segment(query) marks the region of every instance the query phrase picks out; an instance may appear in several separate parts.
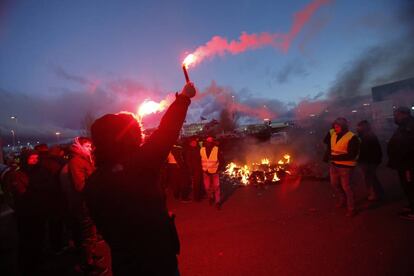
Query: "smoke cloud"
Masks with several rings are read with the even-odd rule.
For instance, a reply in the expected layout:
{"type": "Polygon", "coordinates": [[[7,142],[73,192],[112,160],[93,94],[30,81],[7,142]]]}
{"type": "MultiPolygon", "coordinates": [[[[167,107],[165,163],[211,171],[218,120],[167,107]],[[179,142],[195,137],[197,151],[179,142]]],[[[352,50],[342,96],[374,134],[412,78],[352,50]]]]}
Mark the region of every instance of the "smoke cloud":
{"type": "Polygon", "coordinates": [[[197,48],[192,54],[197,58],[193,64],[202,62],[205,58],[211,58],[218,55],[222,56],[228,53],[233,55],[242,53],[248,50],[252,50],[268,46],[274,47],[284,52],[288,51],[292,42],[318,9],[322,6],[331,3],[331,0],[314,0],[302,10],[294,14],[294,18],[293,23],[288,33],[269,33],[265,32],[257,34],[249,34],[243,31],[238,40],[234,40],[228,41],[228,39],[220,36],[215,36],[204,45],[197,48]]]}
{"type": "Polygon", "coordinates": [[[339,74],[334,84],[329,91],[328,95],[330,99],[340,99],[346,97],[352,97],[369,93],[371,87],[408,78],[414,76],[414,2],[409,0],[400,1],[401,6],[400,13],[395,17],[396,25],[406,31],[399,37],[374,46],[366,50],[362,54],[343,69],[339,74]]]}
{"type": "Polygon", "coordinates": [[[220,117],[220,113],[224,110],[232,114],[237,114],[241,122],[257,121],[261,121],[266,118],[275,118],[280,114],[285,113],[287,109],[284,103],[274,99],[258,98],[253,96],[246,91],[235,92],[232,88],[218,85],[214,80],[208,87],[201,91],[199,95],[196,98],[189,116],[195,119],[200,115],[209,119],[217,119],[220,117]]]}

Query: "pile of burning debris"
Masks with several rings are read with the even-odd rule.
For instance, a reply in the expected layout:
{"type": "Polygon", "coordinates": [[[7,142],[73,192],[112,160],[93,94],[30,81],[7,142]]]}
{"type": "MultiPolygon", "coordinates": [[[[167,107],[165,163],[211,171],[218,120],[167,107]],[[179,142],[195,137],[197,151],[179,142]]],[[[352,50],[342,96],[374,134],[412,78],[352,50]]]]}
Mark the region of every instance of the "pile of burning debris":
{"type": "Polygon", "coordinates": [[[269,184],[274,184],[280,181],[287,176],[294,174],[295,169],[293,167],[291,163],[291,157],[289,154],[285,154],[278,162],[272,162],[267,158],[263,158],[260,163],[252,163],[251,165],[243,164],[245,165],[240,165],[233,162],[229,163],[226,167],[226,169],[222,176],[223,180],[230,182],[234,185],[238,185],[247,186],[247,185],[262,186],[269,184]]]}

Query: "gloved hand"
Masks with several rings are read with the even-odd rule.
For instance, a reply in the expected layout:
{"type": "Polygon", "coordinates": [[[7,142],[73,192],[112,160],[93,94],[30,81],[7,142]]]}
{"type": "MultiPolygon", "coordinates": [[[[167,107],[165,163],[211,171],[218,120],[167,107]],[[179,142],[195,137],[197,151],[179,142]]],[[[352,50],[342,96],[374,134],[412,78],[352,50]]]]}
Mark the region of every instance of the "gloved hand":
{"type": "Polygon", "coordinates": [[[180,94],[180,95],[184,95],[190,98],[194,97],[196,94],[196,90],[193,83],[189,82],[191,83],[187,83],[183,88],[180,94]]]}

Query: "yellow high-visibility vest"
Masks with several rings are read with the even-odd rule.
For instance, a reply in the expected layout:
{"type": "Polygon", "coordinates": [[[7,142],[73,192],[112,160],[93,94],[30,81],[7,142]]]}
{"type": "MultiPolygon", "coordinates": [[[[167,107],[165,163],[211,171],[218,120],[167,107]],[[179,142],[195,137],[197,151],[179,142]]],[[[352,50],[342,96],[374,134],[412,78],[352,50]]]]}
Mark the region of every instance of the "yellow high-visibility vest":
{"type": "MultiPolygon", "coordinates": [[[[346,132],[337,142],[337,134],[332,130],[330,131],[331,135],[331,155],[335,156],[336,155],[347,154],[348,152],[348,147],[349,141],[353,138],[355,134],[350,131],[346,132]]],[[[357,156],[354,160],[338,161],[332,161],[332,163],[340,165],[352,166],[356,166],[357,162],[357,156]]]]}
{"type": "Polygon", "coordinates": [[[204,147],[201,148],[200,151],[202,166],[203,171],[214,174],[215,173],[217,172],[219,164],[218,157],[218,147],[216,146],[214,146],[211,151],[210,155],[207,158],[206,148],[204,147]]]}

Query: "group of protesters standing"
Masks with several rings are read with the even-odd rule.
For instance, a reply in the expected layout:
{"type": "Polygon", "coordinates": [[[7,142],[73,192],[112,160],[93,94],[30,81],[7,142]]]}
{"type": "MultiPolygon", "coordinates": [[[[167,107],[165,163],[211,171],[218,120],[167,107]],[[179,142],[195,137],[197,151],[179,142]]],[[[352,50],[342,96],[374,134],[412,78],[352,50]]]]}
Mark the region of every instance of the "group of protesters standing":
{"type": "MultiPolygon", "coordinates": [[[[333,188],[338,199],[336,206],[338,208],[347,207],[346,216],[352,217],[356,215],[358,211],[355,205],[355,199],[354,188],[351,179],[353,173],[356,167],[359,167],[368,191],[367,201],[373,204],[377,204],[384,200],[385,195],[383,187],[378,178],[377,173],[377,168],[381,164],[383,156],[380,143],[377,137],[374,133],[368,121],[364,120],[357,123],[357,133],[355,134],[349,130],[348,122],[344,117],[339,117],[332,123],[332,128],[324,138],[324,142],[327,146],[327,151],[325,155],[325,161],[329,161],[330,165],[330,181],[333,188]]],[[[387,146],[388,162],[389,167],[397,171],[401,185],[409,203],[400,214],[400,217],[409,220],[414,220],[414,180],[413,176],[414,170],[414,119],[409,108],[401,107],[394,111],[394,122],[398,127],[388,142],[387,146]]]]}
{"type": "Polygon", "coordinates": [[[219,174],[224,164],[221,149],[217,141],[211,136],[209,136],[203,141],[195,137],[191,138],[186,142],[181,145],[174,145],[168,156],[166,166],[163,175],[164,186],[172,190],[175,199],[184,202],[188,202],[193,201],[198,202],[207,197],[210,204],[215,206],[220,210],[222,203],[222,198],[219,174]]]}
{"type": "Polygon", "coordinates": [[[97,263],[104,258],[95,254],[96,245],[99,241],[95,225],[90,217],[82,194],[87,178],[94,170],[94,162],[92,156],[92,141],[86,137],[76,137],[67,154],[60,146],[54,146],[50,148],[45,144],[38,145],[32,150],[26,149],[21,152],[19,163],[4,168],[2,175],[2,189],[8,197],[8,203],[14,208],[18,235],[18,270],[21,275],[40,275],[41,268],[46,251],[54,255],[60,255],[68,251],[72,251],[79,256],[80,263],[74,268],[89,275],[99,275],[109,269],[97,263]]]}
{"type": "MultiPolygon", "coordinates": [[[[95,121],[91,127],[91,138],[83,137],[76,138],[70,148],[70,158],[66,156],[61,148],[42,145],[22,153],[20,165],[16,168],[0,167],[3,190],[12,197],[17,220],[19,239],[19,275],[39,275],[46,233],[52,249],[57,255],[66,250],[65,233],[69,235],[80,257],[79,268],[87,275],[103,275],[108,269],[96,249],[99,242],[105,241],[110,248],[113,275],[179,275],[177,256],[180,252],[180,244],[175,222],[175,215],[168,211],[166,204],[166,187],[171,188],[174,198],[188,202],[191,189],[194,202],[203,199],[203,189],[210,203],[220,209],[222,202],[219,173],[223,165],[219,144],[211,137],[207,137],[203,143],[193,138],[183,148],[176,143],[189,106],[196,91],[192,83],[187,83],[167,110],[154,133],[144,141],[140,122],[130,113],[106,114],[95,121]]],[[[346,118],[338,118],[333,123],[332,128],[324,140],[328,148],[326,160],[330,162],[330,179],[338,197],[337,207],[347,207],[347,216],[357,215],[351,175],[356,166],[360,165],[368,190],[368,201],[379,202],[384,198],[384,191],[376,175],[377,168],[382,160],[381,147],[367,120],[358,123],[357,134],[351,133],[346,118]]],[[[389,166],[398,171],[400,181],[410,203],[401,217],[414,220],[414,119],[410,114],[410,110],[399,108],[393,113],[398,128],[388,143],[389,166]]]]}

